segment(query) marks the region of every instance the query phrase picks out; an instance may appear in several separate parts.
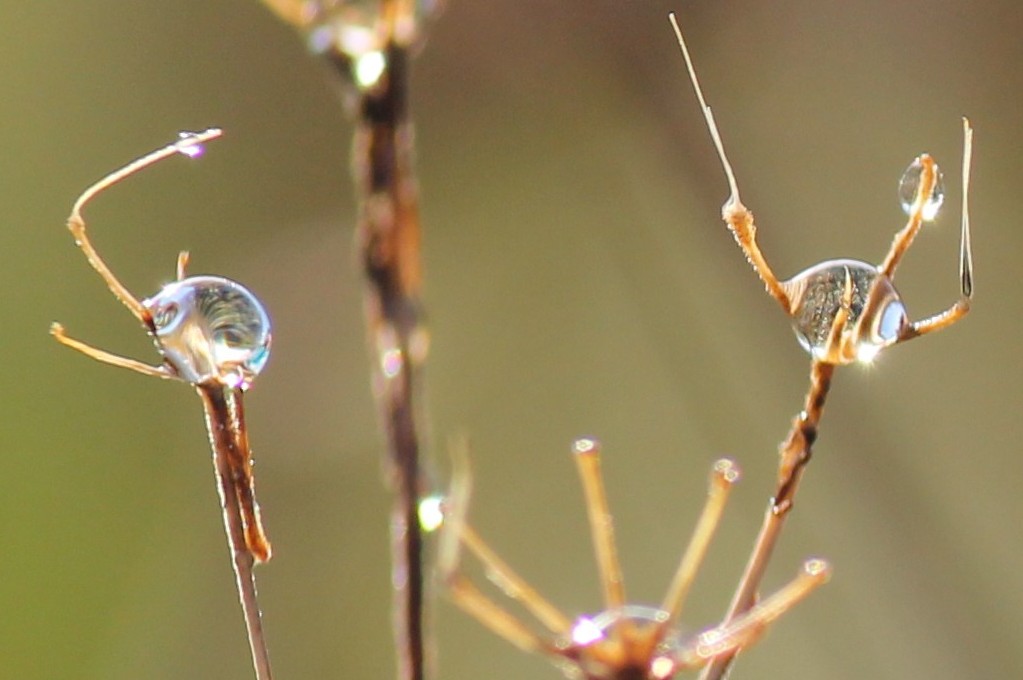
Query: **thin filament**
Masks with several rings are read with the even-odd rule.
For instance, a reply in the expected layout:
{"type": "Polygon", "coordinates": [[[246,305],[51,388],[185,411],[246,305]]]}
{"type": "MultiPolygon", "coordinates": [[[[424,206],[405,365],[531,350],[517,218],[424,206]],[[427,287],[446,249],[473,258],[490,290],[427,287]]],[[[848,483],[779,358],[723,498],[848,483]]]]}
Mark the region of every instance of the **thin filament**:
{"type": "Polygon", "coordinates": [[[111,173],[85,190],[73,205],[72,216],[78,216],[85,205],[94,197],[106,189],[144,168],[174,154],[179,153],[222,135],[222,129],[212,128],[196,133],[186,133],[187,137],[152,152],[111,173]]]}
{"type": "Polygon", "coordinates": [[[973,290],[973,269],[971,237],[968,204],[968,198],[971,166],[972,160],[972,146],[973,132],[968,119],[964,117],[963,122],[964,137],[962,179],[962,215],[960,269],[962,294],[967,298],[972,298],[973,290]]]}
{"type": "Polygon", "coordinates": [[[711,110],[706,101],[687,47],[674,13],[670,13],[669,18],[683,55],[689,75],[699,102],[728,181],[731,195],[731,202],[740,203],[738,187],[732,168],[724,150],[723,143],[711,110]]]}
{"type": "Polygon", "coordinates": [[[85,223],[81,213],[87,203],[101,192],[142,169],[176,153],[187,153],[205,141],[216,138],[222,134],[221,130],[212,128],[200,133],[191,133],[174,143],[150,153],[109,174],[85,190],[75,202],[67,221],[68,226],[75,238],[77,246],[82,250],[90,264],[106,283],[113,295],[128,308],[135,317],[147,327],[152,327],[149,313],[137,298],[119,281],[93,247],[86,233],[85,223]]]}

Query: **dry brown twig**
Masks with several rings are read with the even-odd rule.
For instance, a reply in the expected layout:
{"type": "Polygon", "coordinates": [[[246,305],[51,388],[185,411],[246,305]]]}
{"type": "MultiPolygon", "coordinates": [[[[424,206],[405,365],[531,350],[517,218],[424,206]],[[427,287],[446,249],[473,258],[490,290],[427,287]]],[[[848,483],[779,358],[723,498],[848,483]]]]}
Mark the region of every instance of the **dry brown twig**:
{"type": "MultiPolygon", "coordinates": [[[[895,270],[924,222],[935,218],[944,198],[938,166],[928,154],[920,155],[906,170],[899,185],[900,199],[909,218],[905,227],[895,235],[889,251],[880,266],[849,259],[828,260],[813,266],[784,281],[776,278],[756,242],[756,227],[752,214],[741,202],[736,181],[712,113],[705,100],[675,14],[669,15],[693,86],[727,178],[730,194],[722,209],[722,217],[765,288],[790,317],[799,340],[812,356],[810,384],[804,403],[781,447],[776,489],[771,498],[760,531],[724,621],[735,621],[754,606],[762,579],[810,457],[835,367],[857,361],[870,362],[882,349],[950,326],[968,313],[973,293],[973,273],[968,206],[969,173],[972,148],[972,127],[963,119],[962,215],[960,249],[960,297],[947,310],[919,321],[910,321],[893,281],[895,270]]],[[[738,648],[715,659],[700,676],[705,680],[723,678],[738,648]]]]}
{"type": "Polygon", "coordinates": [[[974,289],[967,199],[973,130],[964,118],[963,199],[960,251],[960,298],[945,311],[916,322],[910,321],[893,280],[896,268],[924,222],[935,217],[943,199],[939,170],[931,157],[923,154],[909,166],[900,184],[900,197],[910,220],[896,236],[881,266],[850,259],[827,260],[783,281],[774,275],[756,241],[756,226],[751,212],[740,202],[737,184],[711,111],[707,106],[683,37],[673,14],[671,19],[696,94],[728,181],[730,195],[722,209],[723,219],[767,291],[789,315],[802,345],[811,353],[810,385],[804,403],[781,447],[776,486],[744,572],[722,623],[691,639],[671,641],[670,632],[720,514],[727,488],[737,475],[729,461],[716,464],[707,504],[665,599],[659,609],[634,605],[626,600],[599,468],[599,447],[593,440],[578,440],[574,448],[582,479],[604,597],[605,612],[572,622],[531,587],[482,540],[467,522],[465,515],[471,486],[465,460],[456,466],[440,554],[440,570],[456,604],[494,632],[525,651],[544,654],[565,666],[569,675],[595,680],[665,679],[684,669],[703,667],[704,680],[718,680],[725,675],[737,653],[752,644],[767,626],[827,579],[829,569],[822,560],[810,560],[796,579],[773,595],[759,600],[758,590],[809,460],[835,367],[857,361],[870,362],[882,349],[952,325],[968,313],[974,289]],[[463,549],[479,559],[491,581],[509,597],[516,600],[550,633],[546,638],[490,600],[460,569],[463,549]]]}
{"type": "MultiPolygon", "coordinates": [[[[704,680],[724,678],[738,652],[754,643],[768,626],[827,579],[831,570],[823,560],[809,559],[792,582],[763,600],[757,594],[807,466],[836,366],[872,359],[885,348],[952,325],[968,313],[974,290],[967,198],[973,130],[964,118],[963,199],[960,249],[960,298],[943,312],[912,322],[893,282],[896,269],[924,222],[934,218],[943,200],[940,171],[931,156],[921,155],[906,169],[899,194],[909,218],[879,266],[852,259],[826,260],[782,281],[775,276],[758,245],[753,214],[740,202],[738,187],[711,110],[706,103],[675,16],[671,17],[696,95],[728,181],[730,193],[721,215],[764,287],[789,315],[801,343],[811,353],[810,385],[801,410],[780,447],[776,485],[742,577],[722,622],[695,636],[681,639],[673,631],[739,470],[728,460],[719,461],[713,468],[707,501],[662,603],[654,608],[627,601],[600,469],[600,448],[596,441],[582,438],[574,444],[574,457],[581,476],[603,594],[604,612],[572,621],[537,592],[485,543],[466,520],[471,484],[466,457],[457,458],[450,495],[446,498],[438,567],[455,603],[497,634],[523,650],[548,655],[572,674],[595,680],[667,679],[684,669],[702,668],[704,680]],[[509,597],[520,602],[548,633],[543,635],[490,599],[460,569],[466,550],[482,564],[491,580],[509,597]]],[[[428,343],[422,319],[418,194],[413,167],[412,130],[407,108],[408,54],[421,37],[424,2],[382,0],[373,16],[356,15],[366,9],[341,2],[300,3],[289,0],[263,0],[308,35],[314,47],[331,58],[354,88],[358,110],[353,166],[360,197],[359,237],[366,278],[366,313],[373,356],[375,392],[388,441],[387,476],[395,494],[392,525],[396,636],[401,680],[422,680],[426,674],[423,614],[422,528],[418,519],[423,490],[415,394],[428,343]],[[353,21],[363,33],[351,43],[353,21]]],[[[256,503],[241,396],[266,362],[270,344],[269,321],[258,300],[239,284],[216,276],[186,277],[187,252],[178,256],[177,280],[141,302],[112,274],[87,237],[81,210],[95,195],[139,170],[173,154],[193,155],[220,130],[189,134],[111,174],[83,192],[67,224],[92,267],[153,338],[164,363],[151,365],[104,351],[67,336],[59,323],[50,328],[56,340],[99,361],[152,376],[192,383],[203,400],[228,538],[257,680],[272,679],[251,568],[271,555],[256,503]]]]}
{"type": "Polygon", "coordinates": [[[240,284],[218,276],[185,276],[189,253],[179,252],[176,268],[177,278],[152,297],[139,301],[113,274],[91,244],[81,212],[87,203],[110,186],[167,157],[178,154],[194,157],[202,153],[202,143],[220,136],[221,130],[211,129],[201,133],[182,133],[179,140],[131,163],[101,179],[78,197],[67,223],[77,245],[117,299],[129,309],[152,338],[164,362],[154,366],[102,350],[67,336],[59,322],[50,327],[55,340],[96,360],[150,376],[187,382],[195,388],[203,403],[227,536],[257,680],[271,680],[272,674],[259,611],[253,566],[271,559],[271,547],[265,535],[256,501],[249,443],[243,408],[243,394],[264,366],[269,355],[270,322],[259,300],[240,284]]]}
{"type": "Polygon", "coordinates": [[[408,75],[411,53],[422,40],[424,24],[439,2],[424,0],[382,0],[374,2],[263,0],[276,14],[306,35],[310,49],[331,61],[339,70],[355,110],[352,167],[359,203],[357,232],[361,262],[366,280],[364,303],[372,362],[372,378],[379,414],[388,443],[383,472],[394,497],[391,518],[395,637],[398,647],[398,677],[404,680],[424,680],[426,662],[424,618],[423,532],[418,520],[419,502],[425,491],[418,407],[419,377],[428,352],[428,336],[423,319],[418,186],[415,178],[413,128],[408,109],[408,75]]]}

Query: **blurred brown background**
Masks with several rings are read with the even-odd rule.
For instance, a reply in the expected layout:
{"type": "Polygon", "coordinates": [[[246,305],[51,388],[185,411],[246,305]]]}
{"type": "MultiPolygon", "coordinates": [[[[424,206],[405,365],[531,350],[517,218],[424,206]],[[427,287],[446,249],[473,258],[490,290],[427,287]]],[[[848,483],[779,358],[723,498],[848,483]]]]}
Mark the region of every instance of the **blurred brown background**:
{"type": "MultiPolygon", "coordinates": [[[[699,508],[711,460],[730,454],[745,471],[686,612],[687,627],[709,626],[723,614],[770,492],[776,446],[803,397],[808,361],[774,303],[764,294],[718,218],[727,189],[665,16],[678,9],[747,203],[757,214],[765,253],[784,277],[829,256],[879,260],[904,219],[894,195],[899,174],[915,155],[928,150],[942,163],[949,193],[943,218],[925,230],[900,270],[899,285],[916,318],[943,308],[955,299],[962,114],[977,128],[972,196],[977,286],[976,309],[961,326],[883,354],[872,368],[847,367],[837,377],[814,460],[769,574],[771,589],[788,579],[807,555],[827,556],[835,578],[740,659],[734,678],[966,678],[1023,676],[1021,444],[1019,230],[1023,10],[1017,2],[612,1],[487,3],[459,0],[437,21],[413,73],[433,349],[428,370],[429,438],[442,480],[447,437],[467,432],[474,442],[476,526],[506,558],[572,616],[599,608],[599,591],[569,444],[579,435],[599,436],[631,599],[659,602],[699,508]]],[[[58,346],[45,335],[52,319],[100,347],[152,359],[152,346],[75,250],[62,224],[78,191],[105,173],[186,129],[220,125],[227,131],[200,162],[169,161],[104,195],[87,213],[98,247],[131,288],[143,297],[171,278],[176,251],[191,249],[193,269],[243,280],[267,302],[275,323],[274,357],[247,400],[261,502],[276,556],[258,575],[271,651],[279,678],[393,678],[388,606],[387,499],[379,481],[379,439],[368,384],[358,276],[353,267],[348,123],[328,69],[308,55],[300,39],[254,0],[60,3],[3,1],[0,25],[0,249],[3,424],[0,439],[0,677],[25,679],[249,678],[249,664],[222,532],[198,400],[189,389],[101,366],[58,346]]],[[[526,657],[438,598],[433,609],[441,678],[559,678],[543,659],[526,657]]]]}

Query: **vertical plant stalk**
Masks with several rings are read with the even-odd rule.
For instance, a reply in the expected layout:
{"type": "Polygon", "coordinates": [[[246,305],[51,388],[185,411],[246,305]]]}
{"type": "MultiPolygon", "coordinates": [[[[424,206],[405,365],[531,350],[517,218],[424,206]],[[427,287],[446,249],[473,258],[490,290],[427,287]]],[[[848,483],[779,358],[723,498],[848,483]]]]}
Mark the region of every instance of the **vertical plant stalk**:
{"type": "Polygon", "coordinates": [[[68,336],[60,323],[51,324],[51,335],[62,344],[100,362],[157,378],[179,380],[193,385],[203,402],[226,534],[245,622],[256,680],[272,680],[270,662],[261,623],[253,567],[270,559],[272,549],[263,529],[256,500],[242,396],[265,365],[271,344],[270,322],[262,303],[240,283],[213,276],[186,277],[188,252],[178,253],[175,281],[164,286],[157,294],[142,301],[135,297],[112,272],[91,243],[81,212],[87,203],[110,186],[167,157],[180,154],[193,158],[202,154],[204,142],[220,136],[221,130],[212,128],[200,133],[181,133],[177,141],[148,154],[112,172],[85,190],[75,202],[67,224],[78,246],[117,300],[124,304],[151,337],[163,361],[152,365],[103,350],[68,336]]]}
{"type": "Polygon", "coordinates": [[[239,474],[241,470],[249,468],[251,457],[240,394],[237,390],[214,384],[202,384],[195,387],[203,402],[226,533],[248,637],[253,665],[257,680],[271,680],[272,675],[268,651],[263,631],[253,568],[257,561],[264,562],[270,558],[270,546],[263,532],[255,502],[251,476],[239,474]]]}
{"type": "Polygon", "coordinates": [[[423,324],[418,190],[413,167],[414,139],[408,108],[408,71],[411,51],[421,38],[421,23],[434,5],[416,0],[382,0],[359,3],[328,1],[307,4],[298,0],[262,0],[278,17],[302,31],[312,50],[327,58],[338,71],[346,88],[346,99],[356,107],[351,170],[359,203],[357,225],[359,255],[366,281],[364,305],[372,362],[372,383],[382,428],[387,440],[383,476],[394,497],[391,514],[392,584],[394,591],[394,620],[399,680],[424,680],[425,674],[423,531],[419,522],[419,501],[422,494],[421,450],[417,419],[418,377],[427,352],[427,334],[423,324]]]}
{"type": "MultiPolygon", "coordinates": [[[[725,619],[726,624],[737,619],[756,605],[757,591],[810,457],[835,367],[856,361],[869,362],[883,349],[953,325],[969,312],[973,294],[972,252],[967,198],[972,154],[972,126],[963,118],[963,196],[960,247],[960,298],[944,311],[916,322],[910,320],[893,281],[897,267],[924,222],[933,220],[944,199],[938,166],[928,153],[916,157],[899,181],[899,198],[909,222],[896,234],[881,266],[850,259],[833,259],[815,265],[782,282],[773,274],[756,240],[757,230],[752,213],[740,201],[737,183],[712,112],[704,96],[684,38],[674,14],[669,15],[692,84],[729,185],[730,195],[722,208],[722,218],[768,293],[784,308],[804,346],[812,356],[810,386],[802,409],[781,446],[777,485],[749,559],[725,619]]],[[[737,650],[716,657],[700,676],[704,680],[718,680],[726,675],[737,650]]]]}
{"type": "Polygon", "coordinates": [[[421,492],[421,453],[416,404],[418,377],[427,352],[427,336],[422,317],[418,190],[413,167],[413,130],[407,104],[409,55],[406,48],[390,39],[384,50],[386,69],[376,85],[361,92],[353,141],[353,178],[360,201],[357,226],[360,257],[366,281],[364,307],[373,361],[373,388],[387,442],[387,453],[384,463],[385,480],[393,494],[391,522],[393,610],[399,679],[423,680],[425,673],[423,534],[418,518],[418,505],[421,492]]]}
{"type": "MultiPolygon", "coordinates": [[[[812,447],[817,437],[819,424],[836,365],[816,360],[811,364],[810,383],[802,411],[794,418],[788,434],[779,449],[780,456],[776,491],[770,500],[759,532],[744,571],[725,617],[726,623],[734,620],[755,606],[760,585],[787,517],[794,506],[794,498],[806,467],[812,456],[812,447]]],[[[705,667],[700,676],[701,680],[719,680],[725,676],[738,650],[717,657],[705,667]]]]}

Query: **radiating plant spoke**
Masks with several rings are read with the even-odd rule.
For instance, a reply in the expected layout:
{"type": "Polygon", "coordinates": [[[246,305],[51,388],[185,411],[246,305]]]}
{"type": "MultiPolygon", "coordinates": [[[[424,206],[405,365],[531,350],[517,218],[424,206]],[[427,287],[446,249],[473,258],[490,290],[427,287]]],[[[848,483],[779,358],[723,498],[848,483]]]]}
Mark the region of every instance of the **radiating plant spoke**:
{"type": "Polygon", "coordinates": [[[829,569],[822,560],[809,560],[800,575],[790,584],[741,617],[689,638],[680,635],[677,629],[687,593],[721,517],[730,488],[740,477],[738,468],[729,460],[718,461],[712,468],[707,500],[661,607],[629,603],[626,597],[600,469],[600,445],[594,439],[579,439],[572,447],[580,471],[605,605],[599,613],[579,617],[573,622],[547,601],[491,549],[469,525],[466,516],[472,484],[465,456],[457,456],[451,489],[446,502],[439,563],[451,600],[488,629],[526,652],[545,654],[569,676],[597,680],[667,679],[684,670],[702,667],[721,655],[754,643],[768,626],[827,579],[829,569]],[[498,590],[521,605],[547,633],[541,633],[500,606],[476,586],[462,570],[462,550],[474,556],[498,590]]]}

